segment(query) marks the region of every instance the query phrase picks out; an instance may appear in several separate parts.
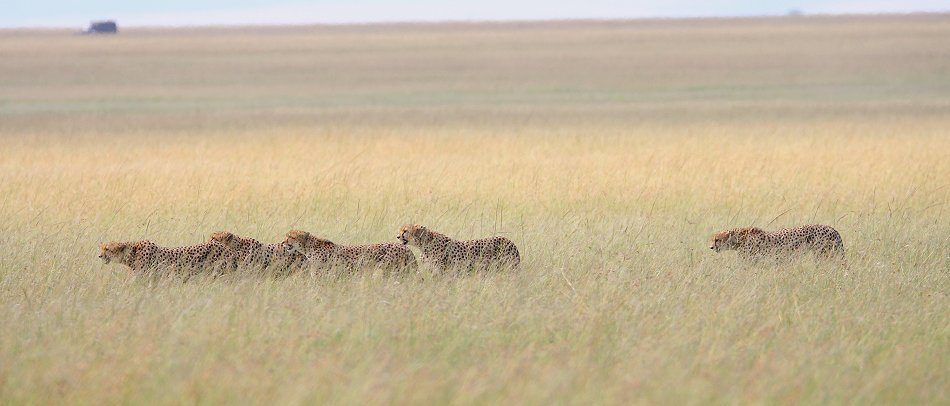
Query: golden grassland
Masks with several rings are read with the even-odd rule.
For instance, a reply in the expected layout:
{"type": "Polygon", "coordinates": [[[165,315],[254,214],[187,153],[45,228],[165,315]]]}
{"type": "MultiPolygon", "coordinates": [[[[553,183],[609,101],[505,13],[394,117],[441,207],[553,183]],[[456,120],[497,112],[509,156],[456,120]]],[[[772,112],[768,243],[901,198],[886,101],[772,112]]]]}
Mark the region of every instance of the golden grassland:
{"type": "Polygon", "coordinates": [[[62,32],[14,31],[0,35],[0,104],[0,403],[463,403],[946,403],[950,398],[950,58],[948,16],[931,16],[767,19],[167,30],[130,30],[115,37],[81,37],[62,32]],[[418,222],[461,239],[503,234],[518,243],[524,263],[517,272],[456,277],[423,272],[401,276],[304,274],[278,278],[239,274],[216,278],[150,280],[98,262],[97,244],[109,240],[150,239],[162,245],[194,244],[220,229],[275,242],[290,228],[303,228],[343,244],[394,241],[400,224],[418,222]],[[815,222],[836,226],[845,239],[847,267],[804,258],[783,264],[741,264],[732,253],[713,254],[706,239],[715,230],[748,225],[776,228],[815,222]]]}

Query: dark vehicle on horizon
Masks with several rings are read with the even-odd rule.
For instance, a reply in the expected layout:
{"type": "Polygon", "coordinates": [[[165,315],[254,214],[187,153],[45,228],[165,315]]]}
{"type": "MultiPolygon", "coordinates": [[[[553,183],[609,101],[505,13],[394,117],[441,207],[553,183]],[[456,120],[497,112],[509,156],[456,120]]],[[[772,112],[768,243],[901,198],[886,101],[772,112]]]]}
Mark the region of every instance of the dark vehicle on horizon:
{"type": "Polygon", "coordinates": [[[81,33],[85,34],[117,34],[118,31],[116,22],[109,20],[107,21],[97,21],[91,22],[88,28],[81,33]]]}

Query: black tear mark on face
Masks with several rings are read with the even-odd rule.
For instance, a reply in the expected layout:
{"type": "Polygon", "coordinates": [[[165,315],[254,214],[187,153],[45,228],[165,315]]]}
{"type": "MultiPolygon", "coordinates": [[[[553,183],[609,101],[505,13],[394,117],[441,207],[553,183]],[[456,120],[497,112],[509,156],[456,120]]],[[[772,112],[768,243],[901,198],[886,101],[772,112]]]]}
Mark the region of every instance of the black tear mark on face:
{"type": "Polygon", "coordinates": [[[288,253],[294,253],[295,249],[294,245],[288,242],[285,242],[281,244],[284,251],[288,253]]]}

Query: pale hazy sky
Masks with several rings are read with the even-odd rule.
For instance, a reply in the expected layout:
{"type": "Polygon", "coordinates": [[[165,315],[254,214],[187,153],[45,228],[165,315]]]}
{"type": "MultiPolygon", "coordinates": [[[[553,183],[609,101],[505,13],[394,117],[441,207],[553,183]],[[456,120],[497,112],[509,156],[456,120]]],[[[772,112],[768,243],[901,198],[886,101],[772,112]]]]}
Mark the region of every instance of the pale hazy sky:
{"type": "Polygon", "coordinates": [[[345,23],[404,21],[462,21],[562,19],[591,18],[600,19],[623,18],[782,15],[793,9],[808,14],[901,13],[950,11],[950,0],[716,0],[698,1],[676,0],[667,1],[627,0],[377,0],[275,0],[175,0],[153,1],[119,0],[0,0],[0,27],[62,27],[81,28],[91,20],[116,19],[120,26],[268,24],[345,23]]]}

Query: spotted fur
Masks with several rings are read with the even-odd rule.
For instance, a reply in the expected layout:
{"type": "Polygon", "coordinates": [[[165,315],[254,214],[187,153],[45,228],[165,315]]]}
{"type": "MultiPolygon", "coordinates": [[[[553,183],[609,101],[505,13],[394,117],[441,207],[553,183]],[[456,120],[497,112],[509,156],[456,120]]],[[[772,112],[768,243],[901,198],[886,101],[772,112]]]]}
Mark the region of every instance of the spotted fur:
{"type": "Polygon", "coordinates": [[[418,247],[422,253],[422,261],[430,264],[440,271],[452,269],[459,270],[473,269],[478,270],[494,265],[517,267],[520,263],[520,254],[515,244],[507,238],[499,236],[473,240],[456,240],[417,224],[403,226],[397,238],[405,245],[412,245],[418,247]]]}
{"type": "Polygon", "coordinates": [[[212,233],[209,242],[215,242],[225,245],[233,252],[238,268],[254,271],[262,271],[268,269],[280,272],[303,268],[306,258],[301,254],[286,250],[281,243],[269,244],[263,244],[257,240],[249,237],[242,237],[226,231],[212,233]]]}
{"type": "Polygon", "coordinates": [[[234,256],[228,248],[222,244],[215,242],[209,242],[191,246],[168,248],[159,246],[147,240],[132,242],[112,242],[101,245],[99,258],[106,264],[114,262],[129,266],[133,271],[142,272],[160,272],[167,271],[190,274],[208,270],[216,273],[232,271],[236,266],[234,256]]]}
{"type": "Polygon", "coordinates": [[[768,232],[758,228],[739,228],[718,232],[712,236],[710,249],[718,252],[726,250],[736,250],[740,257],[748,259],[767,258],[786,258],[795,253],[810,251],[825,257],[843,255],[844,248],[841,236],[834,228],[824,225],[814,224],[768,232]]]}
{"type": "Polygon", "coordinates": [[[407,248],[395,243],[388,243],[367,245],[347,246],[336,244],[331,241],[314,236],[308,232],[297,230],[292,230],[285,235],[284,248],[289,251],[305,255],[310,266],[316,269],[340,269],[350,271],[372,268],[388,271],[399,271],[411,269],[417,263],[414,254],[407,248]]]}

